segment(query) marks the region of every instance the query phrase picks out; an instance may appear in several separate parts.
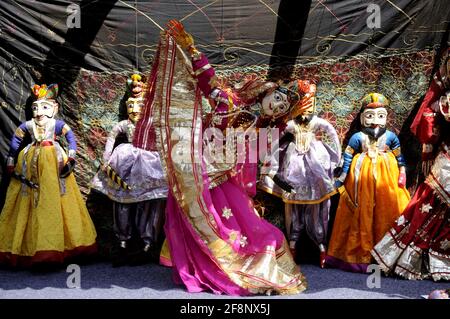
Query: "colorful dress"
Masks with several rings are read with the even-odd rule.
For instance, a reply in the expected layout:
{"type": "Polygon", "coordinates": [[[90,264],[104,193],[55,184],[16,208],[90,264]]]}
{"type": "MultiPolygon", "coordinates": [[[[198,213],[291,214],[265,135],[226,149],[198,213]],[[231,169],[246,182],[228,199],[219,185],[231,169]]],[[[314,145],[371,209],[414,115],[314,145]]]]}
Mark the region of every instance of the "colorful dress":
{"type": "Polygon", "coordinates": [[[400,151],[400,144],[398,138],[393,132],[387,130],[376,139],[362,132],[355,133],[351,138],[344,154],[344,161],[343,172],[347,174],[336,214],[326,260],[327,265],[345,270],[359,272],[366,272],[367,267],[372,261],[371,251],[375,244],[381,239],[392,224],[400,216],[410,199],[410,195],[406,188],[398,186],[399,172],[399,166],[404,166],[405,162],[400,151]]]}
{"type": "Polygon", "coordinates": [[[302,229],[306,230],[311,239],[318,245],[326,245],[330,203],[330,197],[337,192],[334,183],[333,172],[340,160],[341,147],[337,133],[330,123],[314,115],[307,124],[301,125],[292,120],[288,122],[285,135],[281,138],[279,147],[265,164],[268,170],[268,174],[262,174],[259,187],[264,190],[281,198],[287,204],[294,204],[292,214],[292,222],[289,241],[298,241],[302,229]],[[282,177],[280,178],[294,189],[292,193],[283,192],[274,182],[272,178],[277,172],[282,177]]]}
{"type": "Polygon", "coordinates": [[[386,234],[374,247],[372,254],[384,272],[388,274],[396,274],[408,279],[417,279],[450,280],[450,123],[441,116],[439,109],[439,104],[435,104],[450,86],[447,77],[441,75],[446,74],[446,69],[440,69],[435,76],[418,112],[411,128],[424,146],[422,158],[424,163],[423,167],[427,175],[425,181],[420,185],[408,206],[386,234]],[[437,156],[435,151],[433,147],[437,147],[437,156]]]}
{"type": "Polygon", "coordinates": [[[394,225],[376,245],[372,251],[373,256],[384,272],[397,274],[408,279],[422,279],[431,278],[436,281],[441,279],[450,280],[450,144],[442,144],[442,148],[435,161],[425,182],[419,186],[411,202],[394,225]]]}
{"type": "Polygon", "coordinates": [[[91,182],[92,188],[108,196],[114,203],[114,226],[116,235],[120,241],[128,241],[132,236],[133,223],[145,244],[160,245],[163,237],[162,229],[164,222],[165,199],[167,198],[168,189],[158,152],[154,151],[149,151],[135,147],[131,143],[134,135],[135,125],[131,120],[127,119],[120,122],[114,126],[107,140],[103,157],[104,163],[114,170],[114,174],[120,177],[131,189],[124,187],[114,182],[114,178],[109,177],[104,170],[99,170],[91,182]],[[126,142],[120,144],[113,149],[116,139],[121,135],[126,138],[126,142]],[[133,207],[129,204],[136,204],[135,215],[132,217],[133,207]]]}
{"type": "Polygon", "coordinates": [[[131,189],[126,189],[115,183],[102,169],[97,173],[91,183],[92,188],[108,196],[111,200],[121,203],[133,203],[156,199],[166,198],[168,190],[163,171],[159,154],[156,152],[152,152],[134,147],[131,143],[133,139],[135,124],[128,119],[120,122],[114,126],[107,140],[103,157],[104,164],[109,165],[121,179],[129,185],[131,189]],[[113,149],[115,142],[119,135],[123,135],[127,140],[113,149]]]}
{"type": "MultiPolygon", "coordinates": [[[[148,102],[144,111],[144,120],[138,126],[136,144],[144,148],[155,143],[162,156],[170,187],[166,212],[165,230],[174,270],[175,280],[185,285],[189,292],[209,290],[217,294],[244,295],[266,293],[292,294],[302,292],[306,286],[305,280],[298,267],[293,261],[286,241],[281,231],[262,219],[256,214],[251,200],[242,186],[232,175],[232,166],[208,163],[203,156],[201,148],[203,137],[201,98],[199,88],[209,97],[212,90],[211,84],[214,73],[206,58],[202,55],[193,58],[192,65],[183,51],[175,45],[171,37],[163,35],[151,77],[151,91],[146,95],[152,97],[148,102]],[[156,136],[147,140],[146,136],[156,136]]],[[[219,103],[214,111],[215,115],[230,107],[230,100],[224,91],[220,91],[215,97],[219,103]]],[[[220,119],[218,127],[227,121],[220,119]]]]}
{"type": "Polygon", "coordinates": [[[22,138],[31,137],[32,142],[20,152],[15,170],[15,174],[39,186],[33,188],[15,178],[12,178],[7,192],[5,204],[0,215],[0,263],[15,266],[30,266],[37,263],[61,263],[72,257],[96,253],[96,232],[73,174],[69,175],[65,178],[60,177],[60,171],[67,160],[67,155],[56,139],[64,135],[69,145],[69,152],[75,153],[76,149],[75,136],[71,130],[63,121],[50,119],[44,127],[37,126],[33,120],[25,122],[18,127],[12,140],[9,156],[14,158],[17,154],[22,138]]]}

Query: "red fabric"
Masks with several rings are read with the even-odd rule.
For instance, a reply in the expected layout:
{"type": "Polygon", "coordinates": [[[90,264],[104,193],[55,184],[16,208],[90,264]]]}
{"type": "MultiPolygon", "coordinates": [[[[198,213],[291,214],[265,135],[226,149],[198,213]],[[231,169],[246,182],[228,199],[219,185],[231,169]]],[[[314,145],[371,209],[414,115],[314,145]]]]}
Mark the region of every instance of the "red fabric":
{"type": "Polygon", "coordinates": [[[402,172],[402,173],[399,174],[398,184],[400,187],[404,187],[406,184],[406,174],[402,172]]]}
{"type": "MultiPolygon", "coordinates": [[[[438,134],[433,134],[435,129],[436,129],[436,116],[422,116],[419,123],[418,124],[417,128],[418,128],[416,136],[418,137],[419,141],[423,144],[433,144],[437,143],[438,138],[438,134]]],[[[433,113],[435,112],[431,109],[432,108],[428,106],[423,109],[424,114],[429,113],[433,113]]]]}
{"type": "Polygon", "coordinates": [[[443,250],[440,245],[441,240],[450,237],[450,228],[448,220],[445,215],[448,210],[447,204],[443,203],[435,196],[432,188],[424,182],[417,190],[414,196],[402,215],[406,221],[404,224],[400,225],[395,224],[393,228],[398,235],[395,237],[397,242],[406,246],[411,243],[427,252],[430,248],[435,251],[448,254],[448,250],[443,250]],[[428,204],[432,206],[429,212],[423,212],[422,207],[428,204]],[[405,233],[405,228],[407,229],[405,233]]]}
{"type": "Polygon", "coordinates": [[[145,96],[144,106],[142,110],[142,116],[140,120],[136,123],[136,127],[135,132],[133,138],[133,146],[150,151],[156,151],[156,135],[155,130],[152,124],[153,122],[152,111],[152,106],[155,94],[156,81],[157,75],[157,66],[159,63],[160,55],[159,57],[161,42],[158,47],[157,54],[153,62],[152,68],[147,85],[147,92],[145,96]]]}
{"type": "Polygon", "coordinates": [[[91,256],[97,254],[97,243],[90,246],[86,246],[78,247],[72,250],[61,251],[41,251],[37,252],[34,256],[24,256],[13,254],[9,252],[0,252],[0,264],[2,264],[14,267],[19,267],[28,268],[34,265],[39,264],[61,264],[70,260],[73,258],[77,258],[91,256]]]}
{"type": "Polygon", "coordinates": [[[45,146],[51,146],[53,145],[53,141],[49,141],[45,140],[46,141],[42,141],[40,145],[44,147],[45,146]]]}
{"type": "MultiPolygon", "coordinates": [[[[211,68],[205,70],[201,73],[199,74],[197,78],[199,87],[205,96],[208,97],[213,89],[215,87],[212,87],[210,82],[211,80],[215,75],[215,71],[213,67],[209,67],[211,68]]],[[[201,57],[199,60],[192,60],[192,64],[194,72],[209,64],[209,62],[205,55],[202,52],[201,57]]]]}
{"type": "Polygon", "coordinates": [[[422,143],[431,143],[427,141],[421,141],[424,139],[426,140],[430,133],[429,132],[430,126],[426,124],[427,123],[422,124],[423,120],[423,113],[428,112],[431,108],[432,103],[436,101],[443,94],[445,90],[438,86],[438,84],[433,80],[418,111],[410,128],[412,133],[417,136],[422,143]]]}

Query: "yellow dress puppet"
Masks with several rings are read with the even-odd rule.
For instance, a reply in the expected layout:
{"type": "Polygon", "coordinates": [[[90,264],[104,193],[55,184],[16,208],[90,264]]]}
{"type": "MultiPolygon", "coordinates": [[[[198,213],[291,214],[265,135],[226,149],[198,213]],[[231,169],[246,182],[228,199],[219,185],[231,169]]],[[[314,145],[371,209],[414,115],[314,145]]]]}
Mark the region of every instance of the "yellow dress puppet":
{"type": "Polygon", "coordinates": [[[328,266],[355,272],[366,272],[368,266],[373,260],[370,252],[376,243],[380,240],[406,207],[410,199],[410,195],[406,188],[405,162],[401,152],[399,139],[394,133],[386,129],[388,100],[382,94],[372,93],[363,98],[361,116],[362,131],[353,134],[343,155],[344,161],[342,173],[336,183],[340,188],[341,195],[327,253],[326,262],[328,266]]]}
{"type": "Polygon", "coordinates": [[[33,92],[36,98],[32,105],[33,119],[21,124],[16,130],[12,140],[7,162],[7,171],[12,177],[7,193],[4,207],[0,215],[0,264],[23,267],[63,263],[76,256],[96,253],[96,232],[72,172],[75,164],[76,146],[75,137],[69,126],[62,121],[53,119],[59,107],[55,99],[58,92],[58,85],[33,86],[33,92]],[[15,160],[22,140],[27,137],[31,139],[31,143],[21,150],[15,164],[15,160]],[[67,139],[69,150],[67,154],[57,141],[63,136],[67,139]]]}

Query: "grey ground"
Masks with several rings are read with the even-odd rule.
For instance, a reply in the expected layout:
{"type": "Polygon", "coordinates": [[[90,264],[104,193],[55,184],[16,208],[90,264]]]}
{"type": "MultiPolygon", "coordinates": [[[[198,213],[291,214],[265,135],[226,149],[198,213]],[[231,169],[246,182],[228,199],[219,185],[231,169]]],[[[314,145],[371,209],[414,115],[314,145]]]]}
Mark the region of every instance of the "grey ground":
{"type": "MultiPolygon", "coordinates": [[[[178,299],[194,299],[231,298],[226,296],[215,295],[210,293],[189,293],[181,286],[175,285],[172,280],[171,269],[154,264],[140,266],[113,268],[110,263],[103,262],[81,266],[81,288],[68,288],[66,282],[71,274],[64,269],[55,272],[45,273],[37,273],[28,271],[0,270],[0,299],[30,299],[56,299],[60,298],[69,299],[178,299]]],[[[333,269],[322,269],[314,265],[302,265],[301,268],[308,281],[308,288],[304,293],[291,296],[272,296],[263,298],[330,299],[387,299],[391,298],[402,299],[416,299],[428,294],[435,289],[450,288],[450,282],[434,282],[430,280],[418,281],[410,281],[398,278],[381,277],[380,288],[367,288],[368,274],[356,274],[333,269]]]]}

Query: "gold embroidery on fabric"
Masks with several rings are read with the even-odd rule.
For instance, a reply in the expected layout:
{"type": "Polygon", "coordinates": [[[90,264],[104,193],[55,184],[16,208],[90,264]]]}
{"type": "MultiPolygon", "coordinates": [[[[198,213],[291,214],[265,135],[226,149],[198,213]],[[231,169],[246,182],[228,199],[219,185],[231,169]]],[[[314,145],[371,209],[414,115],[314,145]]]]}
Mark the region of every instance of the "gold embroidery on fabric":
{"type": "Polygon", "coordinates": [[[66,124],[65,123],[62,129],[62,134],[64,135],[72,129],[66,124]]]}
{"type": "Polygon", "coordinates": [[[212,176],[210,177],[211,179],[209,187],[209,189],[215,188],[215,187],[219,186],[228,180],[229,178],[228,174],[225,174],[227,173],[216,176],[212,176]]]}
{"type": "Polygon", "coordinates": [[[355,151],[351,146],[347,146],[345,150],[346,153],[353,155],[355,151]]]}
{"type": "Polygon", "coordinates": [[[305,153],[309,151],[311,142],[312,142],[314,135],[311,129],[311,127],[310,123],[307,125],[300,125],[296,124],[294,127],[295,130],[296,148],[301,154],[305,153]]]}
{"type": "Polygon", "coordinates": [[[233,214],[230,208],[226,207],[225,206],[222,210],[222,217],[226,218],[228,220],[231,216],[232,218],[233,214]]]}
{"type": "Polygon", "coordinates": [[[195,73],[194,71],[195,76],[198,76],[205,71],[211,68],[211,65],[209,64],[207,64],[203,66],[196,70],[195,69],[195,73]]]}
{"type": "Polygon", "coordinates": [[[23,139],[25,135],[25,133],[20,127],[17,127],[16,131],[15,129],[15,135],[20,138],[23,139]]]}
{"type": "Polygon", "coordinates": [[[399,147],[397,148],[392,151],[395,156],[398,157],[401,153],[401,148],[399,147]]]}
{"type": "Polygon", "coordinates": [[[281,294],[297,293],[306,289],[306,282],[298,267],[287,252],[289,248],[286,240],[276,254],[277,258],[273,255],[274,248],[255,254],[239,254],[234,250],[233,245],[238,238],[243,246],[247,245],[245,236],[233,231],[228,234],[230,242],[221,239],[216,224],[203,199],[202,153],[197,148],[202,138],[201,131],[201,111],[196,110],[196,104],[201,99],[192,92],[196,92],[195,80],[191,78],[192,66],[183,52],[174,46],[170,39],[163,39],[152,115],[156,122],[160,122],[163,127],[156,127],[157,147],[161,154],[164,170],[172,188],[172,192],[179,203],[180,207],[195,231],[201,239],[210,249],[219,268],[226,273],[233,282],[253,293],[270,293],[274,290],[281,294]],[[189,162],[184,162],[172,157],[177,155],[178,151],[186,152],[189,156],[189,162]]]}

